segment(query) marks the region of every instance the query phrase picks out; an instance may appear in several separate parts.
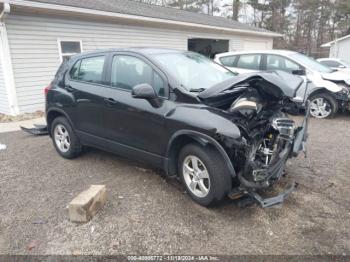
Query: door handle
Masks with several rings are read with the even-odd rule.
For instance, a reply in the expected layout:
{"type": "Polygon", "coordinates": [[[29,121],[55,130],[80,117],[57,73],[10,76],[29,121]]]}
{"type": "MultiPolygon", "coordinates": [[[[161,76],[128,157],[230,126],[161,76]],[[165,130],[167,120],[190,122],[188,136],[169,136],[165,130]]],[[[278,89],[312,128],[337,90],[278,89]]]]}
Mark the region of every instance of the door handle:
{"type": "Polygon", "coordinates": [[[112,98],[105,98],[104,101],[108,104],[117,104],[118,102],[112,98]]]}
{"type": "Polygon", "coordinates": [[[68,85],[66,85],[65,88],[68,92],[73,92],[74,90],[74,88],[72,86],[68,85]]]}

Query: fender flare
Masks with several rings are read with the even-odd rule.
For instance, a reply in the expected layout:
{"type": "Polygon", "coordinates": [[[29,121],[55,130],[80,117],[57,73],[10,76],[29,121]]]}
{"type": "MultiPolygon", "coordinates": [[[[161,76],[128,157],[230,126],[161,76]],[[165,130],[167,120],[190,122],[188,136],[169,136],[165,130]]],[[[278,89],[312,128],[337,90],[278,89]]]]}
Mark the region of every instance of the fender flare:
{"type": "Polygon", "coordinates": [[[169,174],[170,161],[171,161],[170,156],[172,148],[173,145],[175,140],[180,136],[185,135],[190,137],[194,140],[198,142],[200,144],[204,146],[208,144],[209,144],[215,148],[223,158],[232,177],[236,177],[236,173],[232,163],[224,148],[213,138],[208,135],[205,134],[197,131],[189,130],[179,130],[172,135],[168,143],[165,156],[167,160],[165,163],[165,169],[168,174],[169,174]]]}
{"type": "Polygon", "coordinates": [[[51,133],[49,129],[51,129],[51,126],[49,126],[48,117],[52,112],[57,112],[61,114],[65,117],[66,117],[68,121],[73,128],[74,129],[75,129],[74,126],[73,121],[72,123],[71,119],[65,111],[61,109],[56,107],[53,107],[49,109],[46,113],[46,120],[48,128],[48,130],[51,137],[51,133]]]}
{"type": "Polygon", "coordinates": [[[315,88],[308,94],[308,98],[318,93],[326,93],[332,95],[334,94],[329,90],[324,87],[317,87],[315,88]]]}
{"type": "Polygon", "coordinates": [[[329,90],[323,87],[321,87],[314,90],[308,95],[307,99],[308,99],[315,95],[324,93],[334,98],[338,104],[339,106],[340,104],[339,100],[340,101],[343,101],[348,102],[349,100],[348,96],[344,94],[342,97],[342,94],[332,92],[329,90]]]}

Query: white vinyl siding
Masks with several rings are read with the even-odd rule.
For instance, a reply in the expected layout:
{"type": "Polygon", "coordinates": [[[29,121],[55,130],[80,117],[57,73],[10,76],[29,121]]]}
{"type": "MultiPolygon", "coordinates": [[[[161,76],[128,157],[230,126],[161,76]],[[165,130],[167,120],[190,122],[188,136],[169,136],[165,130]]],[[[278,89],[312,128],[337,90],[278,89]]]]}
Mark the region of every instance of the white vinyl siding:
{"type": "MultiPolygon", "coordinates": [[[[19,108],[21,113],[26,112],[31,112],[37,110],[44,110],[44,99],[43,90],[51,81],[60,63],[58,40],[78,39],[82,41],[82,50],[89,51],[100,49],[138,46],[157,47],[162,47],[187,50],[187,39],[195,37],[221,39],[226,39],[230,40],[230,51],[237,50],[242,50],[246,37],[238,35],[231,35],[216,33],[190,31],[188,30],[146,27],[121,24],[92,21],[76,20],[65,18],[21,15],[11,15],[6,19],[6,23],[12,61],[19,108]]],[[[272,38],[267,37],[266,40],[272,42],[272,38]]],[[[258,40],[262,37],[256,37],[258,40]]]]}
{"type": "Polygon", "coordinates": [[[1,59],[0,60],[0,113],[5,114],[10,114],[10,109],[8,99],[8,97],[5,85],[4,77],[3,73],[3,69],[1,59]]]}
{"type": "Polygon", "coordinates": [[[273,40],[271,39],[257,38],[248,37],[244,38],[243,46],[243,50],[245,51],[254,50],[263,50],[272,49],[273,45],[273,40]]]}

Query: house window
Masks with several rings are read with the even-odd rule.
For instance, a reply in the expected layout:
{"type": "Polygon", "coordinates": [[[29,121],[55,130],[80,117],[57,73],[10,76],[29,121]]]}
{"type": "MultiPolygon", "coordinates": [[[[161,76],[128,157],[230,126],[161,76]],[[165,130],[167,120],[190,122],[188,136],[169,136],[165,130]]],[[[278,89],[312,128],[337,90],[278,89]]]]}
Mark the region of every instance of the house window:
{"type": "Polygon", "coordinates": [[[70,59],[71,56],[82,52],[82,43],[83,42],[79,41],[60,40],[59,41],[59,46],[60,56],[61,62],[63,62],[70,59]]]}

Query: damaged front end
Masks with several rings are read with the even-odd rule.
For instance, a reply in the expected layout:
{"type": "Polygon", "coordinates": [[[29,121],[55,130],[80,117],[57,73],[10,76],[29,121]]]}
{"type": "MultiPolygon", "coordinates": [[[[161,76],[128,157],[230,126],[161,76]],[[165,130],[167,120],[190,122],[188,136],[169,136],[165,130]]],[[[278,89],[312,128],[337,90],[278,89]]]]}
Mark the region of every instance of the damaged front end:
{"type": "Polygon", "coordinates": [[[261,188],[268,187],[274,180],[278,180],[282,175],[285,163],[290,155],[291,150],[294,139],[294,121],[286,118],[274,118],[264,137],[259,134],[252,138],[252,143],[245,149],[245,159],[246,159],[243,170],[237,174],[242,184],[247,187],[254,188],[261,188]],[[283,122],[283,126],[275,126],[275,122],[283,122]]]}
{"type": "Polygon", "coordinates": [[[308,115],[307,112],[301,126],[297,127],[295,121],[289,118],[286,112],[292,102],[293,92],[302,82],[298,77],[292,79],[294,86],[286,85],[282,79],[285,75],[280,73],[262,73],[245,76],[229,88],[217,87],[214,94],[202,94],[202,100],[207,95],[207,102],[225,111],[241,131],[241,141],[226,147],[236,171],[237,184],[229,196],[234,199],[247,194],[253,200],[259,203],[262,207],[266,207],[282,203],[285,197],[298,185],[294,182],[287,185],[283,191],[271,197],[263,197],[261,193],[273,189],[273,185],[283,177],[287,160],[292,157],[297,156],[300,151],[305,151],[305,145],[307,137],[308,115]],[[227,97],[232,97],[231,102],[227,97]]]}
{"type": "Polygon", "coordinates": [[[240,183],[239,188],[234,191],[232,196],[244,193],[249,195],[263,207],[266,207],[282,203],[287,195],[293,191],[297,187],[297,183],[293,181],[285,186],[284,190],[275,196],[269,197],[264,197],[259,193],[266,193],[275,184],[280,180],[285,173],[285,169],[286,163],[289,158],[297,155],[301,151],[305,151],[305,147],[308,116],[307,115],[301,127],[295,128],[295,123],[292,119],[276,117],[272,119],[271,124],[267,129],[263,136],[258,135],[252,138],[251,142],[244,149],[244,163],[237,174],[237,178],[240,183]]]}

